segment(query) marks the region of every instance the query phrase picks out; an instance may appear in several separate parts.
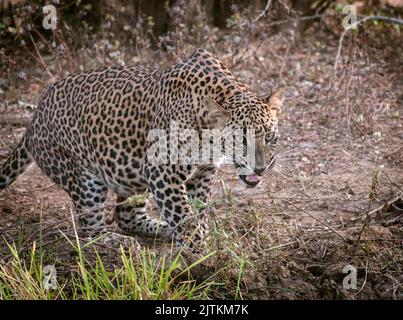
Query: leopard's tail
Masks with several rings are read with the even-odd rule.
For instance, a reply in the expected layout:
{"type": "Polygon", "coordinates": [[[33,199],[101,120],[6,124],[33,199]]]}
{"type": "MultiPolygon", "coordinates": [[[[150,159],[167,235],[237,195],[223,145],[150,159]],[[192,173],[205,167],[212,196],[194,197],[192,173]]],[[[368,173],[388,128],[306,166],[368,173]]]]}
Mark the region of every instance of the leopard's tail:
{"type": "Polygon", "coordinates": [[[4,189],[14,181],[18,176],[24,172],[27,167],[31,164],[33,160],[31,155],[27,147],[26,136],[25,136],[7,159],[4,164],[0,166],[0,190],[4,189]]]}

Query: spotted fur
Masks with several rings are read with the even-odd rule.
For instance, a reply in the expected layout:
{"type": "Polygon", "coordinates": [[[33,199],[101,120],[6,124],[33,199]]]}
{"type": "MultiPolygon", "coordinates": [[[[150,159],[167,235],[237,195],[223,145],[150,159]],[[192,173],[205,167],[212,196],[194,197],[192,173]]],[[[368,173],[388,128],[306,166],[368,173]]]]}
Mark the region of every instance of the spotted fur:
{"type": "MultiPolygon", "coordinates": [[[[261,176],[274,165],[275,135],[277,131],[277,117],[282,101],[282,95],[277,93],[269,99],[260,98],[236,79],[223,63],[205,50],[198,49],[191,56],[168,69],[149,72],[124,67],[106,68],[70,76],[51,85],[40,101],[38,108],[21,142],[6,161],[0,171],[0,190],[11,184],[33,160],[56,183],[68,192],[78,212],[82,212],[80,219],[82,229],[93,234],[106,231],[106,226],[102,209],[108,190],[117,194],[118,202],[124,202],[130,195],[142,193],[148,190],[152,193],[161,215],[161,219],[151,218],[145,210],[146,201],[118,204],[115,213],[115,221],[127,234],[159,235],[165,237],[173,237],[179,246],[189,242],[192,249],[204,246],[208,231],[208,217],[205,213],[194,214],[188,198],[208,199],[211,185],[216,173],[216,164],[155,164],[147,158],[147,151],[150,145],[147,138],[151,129],[171,130],[170,123],[175,120],[180,129],[194,129],[200,133],[202,129],[227,127],[253,128],[256,133],[256,166],[249,169],[261,176]]],[[[248,167],[248,163],[241,163],[234,158],[235,167],[248,167]]]]}

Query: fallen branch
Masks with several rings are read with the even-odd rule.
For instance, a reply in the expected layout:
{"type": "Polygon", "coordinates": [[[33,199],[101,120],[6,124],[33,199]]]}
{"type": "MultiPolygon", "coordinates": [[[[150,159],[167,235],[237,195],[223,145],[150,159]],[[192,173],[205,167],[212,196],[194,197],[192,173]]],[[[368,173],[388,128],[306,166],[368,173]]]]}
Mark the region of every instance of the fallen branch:
{"type": "MultiPolygon", "coordinates": [[[[400,199],[403,199],[403,193],[400,192],[394,197],[393,198],[382,205],[370,211],[370,212],[366,215],[371,216],[379,212],[381,212],[388,208],[395,203],[400,199]]],[[[355,221],[363,219],[361,218],[363,217],[359,217],[351,219],[351,221],[355,221]]]]}
{"type": "Polygon", "coordinates": [[[398,194],[398,195],[387,202],[383,205],[369,212],[368,215],[370,216],[378,212],[383,211],[383,210],[388,208],[395,203],[400,199],[403,199],[403,194],[401,193],[398,194]]]}

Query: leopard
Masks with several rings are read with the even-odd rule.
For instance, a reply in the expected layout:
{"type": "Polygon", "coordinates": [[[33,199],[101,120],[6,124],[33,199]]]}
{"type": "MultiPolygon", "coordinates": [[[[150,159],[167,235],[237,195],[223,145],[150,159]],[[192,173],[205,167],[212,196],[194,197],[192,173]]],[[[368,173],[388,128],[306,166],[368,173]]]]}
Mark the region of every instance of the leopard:
{"type": "MultiPolygon", "coordinates": [[[[105,235],[105,239],[119,239],[119,235],[133,237],[139,235],[171,239],[176,247],[185,247],[194,252],[205,250],[209,232],[209,213],[205,210],[196,210],[189,199],[197,199],[204,203],[208,202],[221,160],[177,162],[172,160],[174,153],[171,140],[162,148],[155,148],[157,139],[149,138],[152,133],[161,140],[176,129],[179,134],[177,149],[190,139],[180,139],[186,130],[191,130],[199,138],[208,130],[220,133],[238,129],[242,134],[238,147],[224,156],[234,166],[243,185],[250,188],[256,187],[275,164],[278,132],[278,120],[284,99],[284,90],[280,89],[263,96],[258,95],[247,85],[238,80],[221,60],[205,49],[197,49],[189,56],[168,67],[151,70],[123,66],[107,67],[70,75],[50,85],[40,99],[35,112],[21,140],[2,165],[0,171],[0,190],[6,189],[33,162],[57,185],[67,192],[71,199],[78,218],[79,231],[92,237],[105,235]],[[105,205],[108,193],[116,194],[116,206],[114,210],[114,220],[122,233],[112,232],[105,216],[105,205]],[[164,149],[168,155],[164,161],[157,160],[151,154],[150,149],[164,149]],[[254,161],[238,156],[248,146],[252,146],[254,161]],[[159,217],[152,216],[147,208],[148,201],[152,198],[159,213],[159,217]],[[146,194],[135,201],[127,201],[131,196],[146,194]],[[253,141],[246,133],[254,131],[253,141]]],[[[220,139],[217,148],[222,151],[222,144],[220,139]]],[[[199,145],[195,150],[200,152],[203,147],[199,145]]],[[[207,139],[209,145],[213,139],[207,139]]]]}

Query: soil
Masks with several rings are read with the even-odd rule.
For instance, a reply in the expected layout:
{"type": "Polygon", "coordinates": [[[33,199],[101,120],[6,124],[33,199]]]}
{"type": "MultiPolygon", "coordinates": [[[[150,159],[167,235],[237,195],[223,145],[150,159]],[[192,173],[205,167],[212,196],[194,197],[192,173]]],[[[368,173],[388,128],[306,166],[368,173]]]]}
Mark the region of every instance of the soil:
{"type": "MultiPolygon", "coordinates": [[[[276,83],[288,82],[287,97],[279,125],[279,153],[276,168],[255,189],[243,189],[231,166],[222,166],[211,197],[216,201],[214,218],[228,233],[228,238],[237,241],[238,248],[248,262],[241,292],[243,298],[294,299],[403,299],[403,214],[402,194],[403,176],[403,140],[401,99],[402,85],[395,73],[388,76],[372,70],[361,79],[372,79],[352,87],[352,100],[359,99],[358,87],[367,86],[374,106],[363,113],[364,121],[360,121],[360,111],[355,114],[351,123],[347,121],[349,110],[343,99],[326,100],[325,90],[331,78],[322,76],[331,73],[336,49],[334,45],[328,52],[321,50],[320,54],[312,46],[308,55],[302,48],[290,53],[283,75],[279,75],[279,66],[272,67],[266,64],[269,75],[277,74],[276,83]],[[344,269],[349,264],[357,269],[357,285],[355,289],[343,288],[344,269]]],[[[71,233],[71,203],[66,193],[42,173],[36,166],[32,165],[16,182],[0,193],[0,256],[5,264],[11,260],[4,241],[20,241],[21,250],[29,248],[40,232],[45,232],[44,241],[50,258],[61,269],[66,266],[62,259],[71,252],[65,249],[66,243],[57,235],[58,229],[71,233]]],[[[0,100],[0,162],[4,161],[7,155],[18,142],[33,114],[33,107],[26,104],[11,103],[3,106],[0,100]]],[[[234,66],[235,74],[260,92],[267,84],[259,61],[251,60],[234,66]]],[[[18,100],[35,106],[42,92],[29,82],[20,85],[16,90],[21,93],[18,100]]],[[[273,52],[284,52],[287,44],[283,42],[278,44],[284,51],[262,47],[256,54],[271,60],[273,52]]],[[[224,288],[216,297],[231,297],[232,288],[224,288]]],[[[234,61],[224,55],[225,62],[234,61]]],[[[149,242],[139,240],[144,246],[149,242]]]]}

